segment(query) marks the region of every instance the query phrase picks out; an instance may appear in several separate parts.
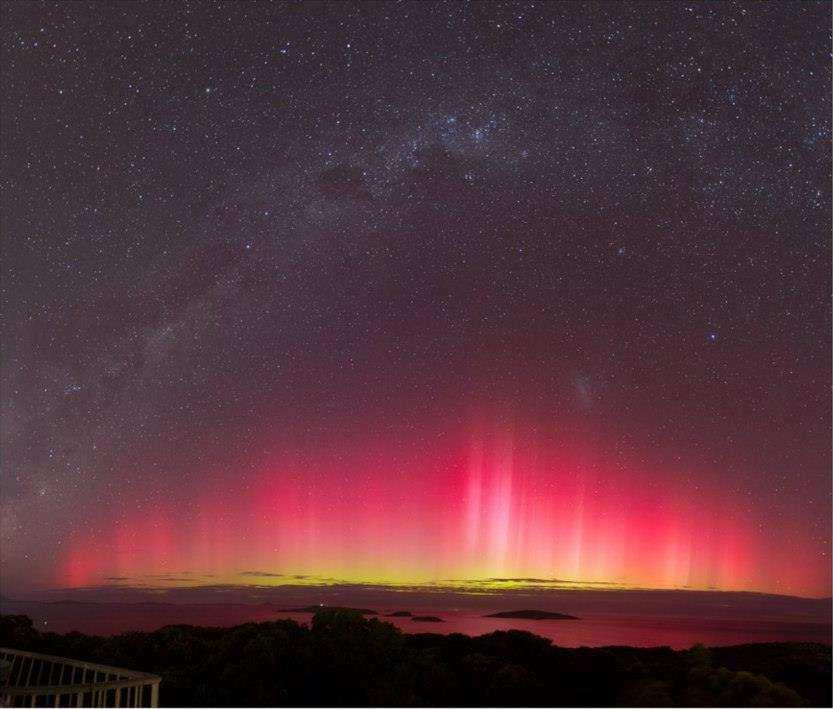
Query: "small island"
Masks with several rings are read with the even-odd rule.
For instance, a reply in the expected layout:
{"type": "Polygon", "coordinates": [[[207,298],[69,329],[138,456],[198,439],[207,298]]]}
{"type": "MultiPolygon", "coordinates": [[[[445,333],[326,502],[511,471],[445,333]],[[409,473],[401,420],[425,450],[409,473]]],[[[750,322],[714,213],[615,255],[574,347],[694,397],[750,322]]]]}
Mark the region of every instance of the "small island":
{"type": "Polygon", "coordinates": [[[421,622],[439,623],[444,621],[440,618],[436,616],[412,616],[412,621],[421,622]]]}
{"type": "Polygon", "coordinates": [[[523,619],[541,620],[546,619],[559,619],[563,620],[568,619],[579,619],[578,617],[567,614],[561,613],[538,610],[520,610],[516,611],[505,611],[486,615],[483,617],[496,618],[523,619]]]}
{"type": "Polygon", "coordinates": [[[387,617],[411,617],[412,613],[409,611],[395,611],[395,612],[388,614],[387,617]]]}

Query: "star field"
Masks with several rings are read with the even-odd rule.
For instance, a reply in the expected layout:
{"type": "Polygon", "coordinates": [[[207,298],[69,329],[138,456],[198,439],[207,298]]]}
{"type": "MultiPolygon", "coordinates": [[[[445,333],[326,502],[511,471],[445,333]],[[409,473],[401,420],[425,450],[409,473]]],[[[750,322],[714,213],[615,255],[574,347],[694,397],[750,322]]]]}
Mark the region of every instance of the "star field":
{"type": "Polygon", "coordinates": [[[256,570],[370,581],[544,574],[642,586],[716,587],[815,595],[830,595],[831,15],[827,3],[69,3],[7,2],[2,5],[2,390],[2,590],[9,591],[203,572],[229,583],[256,570]]]}

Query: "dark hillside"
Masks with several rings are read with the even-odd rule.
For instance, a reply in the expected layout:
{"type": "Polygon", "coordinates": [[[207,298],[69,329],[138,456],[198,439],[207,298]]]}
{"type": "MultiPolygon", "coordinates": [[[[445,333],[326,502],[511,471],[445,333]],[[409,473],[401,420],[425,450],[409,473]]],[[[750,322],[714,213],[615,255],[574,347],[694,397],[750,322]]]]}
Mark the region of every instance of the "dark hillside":
{"type": "Polygon", "coordinates": [[[130,632],[108,637],[37,632],[27,616],[0,616],[0,646],[36,651],[152,672],[163,676],[160,699],[162,705],[195,706],[358,706],[795,706],[831,706],[831,647],[812,643],[771,643],[718,648],[695,647],[686,651],[658,648],[611,647],[570,649],[553,646],[549,640],[523,631],[500,631],[477,637],[455,634],[404,634],[388,623],[344,609],[316,612],[309,627],[290,620],[246,624],[230,628],[172,625],[153,632],[130,632]]]}

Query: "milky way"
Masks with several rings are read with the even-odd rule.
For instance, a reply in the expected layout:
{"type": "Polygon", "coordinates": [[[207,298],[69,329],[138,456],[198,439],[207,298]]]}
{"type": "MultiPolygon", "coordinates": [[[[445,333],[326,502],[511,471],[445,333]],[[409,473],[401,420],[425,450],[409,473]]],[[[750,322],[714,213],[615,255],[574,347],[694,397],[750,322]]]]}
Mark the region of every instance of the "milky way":
{"type": "Polygon", "coordinates": [[[830,387],[830,6],[826,3],[671,3],[103,4],[6,2],[2,6],[2,479],[2,591],[122,584],[353,582],[403,584],[530,578],[630,587],[753,590],[820,596],[830,593],[831,450],[830,387]]]}

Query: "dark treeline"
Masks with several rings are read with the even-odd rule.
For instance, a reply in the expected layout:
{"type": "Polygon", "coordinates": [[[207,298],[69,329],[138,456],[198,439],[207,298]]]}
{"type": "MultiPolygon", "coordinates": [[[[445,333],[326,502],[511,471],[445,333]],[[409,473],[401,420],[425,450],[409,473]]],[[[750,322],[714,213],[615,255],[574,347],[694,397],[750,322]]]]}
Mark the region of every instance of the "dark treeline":
{"type": "Polygon", "coordinates": [[[246,624],[230,628],[170,625],[153,632],[129,632],[107,637],[37,632],[28,616],[0,616],[0,645],[156,673],[162,676],[160,702],[170,706],[313,706],[318,705],[467,706],[831,706],[831,647],[813,643],[771,643],[675,651],[669,648],[610,647],[569,649],[553,646],[549,640],[523,631],[500,631],[477,637],[461,635],[407,634],[378,619],[366,619],[356,612],[327,610],[316,613],[309,627],[290,620],[246,624]]]}

